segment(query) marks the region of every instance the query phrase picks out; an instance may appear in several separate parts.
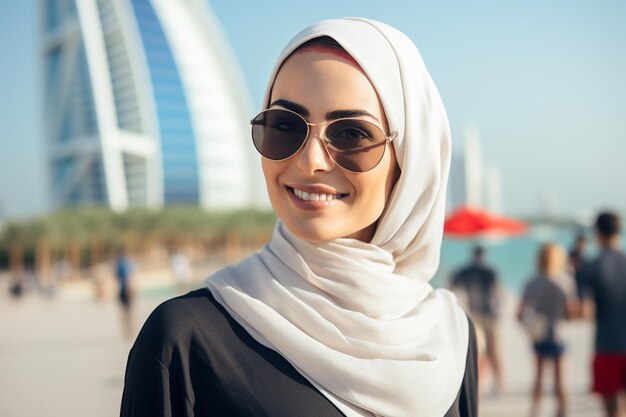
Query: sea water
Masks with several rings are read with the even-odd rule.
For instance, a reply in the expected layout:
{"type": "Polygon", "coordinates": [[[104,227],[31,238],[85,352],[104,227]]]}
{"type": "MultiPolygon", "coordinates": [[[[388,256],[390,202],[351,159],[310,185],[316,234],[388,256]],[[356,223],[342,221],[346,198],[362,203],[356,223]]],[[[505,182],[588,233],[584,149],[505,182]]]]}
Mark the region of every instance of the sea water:
{"type": "MultiPolygon", "coordinates": [[[[521,237],[493,239],[454,239],[444,238],[442,245],[440,268],[431,282],[436,287],[447,287],[451,277],[458,269],[466,265],[471,257],[472,248],[478,243],[485,248],[485,262],[495,269],[502,285],[515,294],[519,293],[528,279],[537,271],[537,262],[539,249],[544,243],[553,242],[560,244],[569,252],[579,231],[578,229],[541,226],[541,227],[531,228],[528,234],[521,237]]],[[[585,254],[588,259],[596,255],[598,249],[592,236],[588,233],[588,244],[585,254]]],[[[626,251],[626,239],[621,239],[622,246],[626,251]]]]}

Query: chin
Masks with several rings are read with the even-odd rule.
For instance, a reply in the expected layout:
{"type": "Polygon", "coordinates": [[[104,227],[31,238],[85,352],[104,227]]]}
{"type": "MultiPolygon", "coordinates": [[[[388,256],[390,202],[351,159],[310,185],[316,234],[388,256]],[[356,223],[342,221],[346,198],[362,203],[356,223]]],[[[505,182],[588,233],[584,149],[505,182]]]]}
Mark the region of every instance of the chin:
{"type": "MultiPolygon", "coordinates": [[[[320,243],[332,240],[341,237],[334,233],[330,233],[330,230],[320,230],[320,228],[314,227],[302,227],[303,225],[299,225],[294,227],[291,222],[287,222],[283,221],[283,223],[291,233],[300,239],[312,243],[320,243]]],[[[328,229],[326,226],[324,229],[328,229]]]]}
{"type": "Polygon", "coordinates": [[[350,238],[366,242],[370,242],[376,228],[376,221],[362,229],[342,229],[341,224],[336,225],[326,222],[322,225],[310,224],[300,221],[292,221],[281,219],[286,228],[295,236],[310,243],[321,243],[342,238],[350,238]]]}

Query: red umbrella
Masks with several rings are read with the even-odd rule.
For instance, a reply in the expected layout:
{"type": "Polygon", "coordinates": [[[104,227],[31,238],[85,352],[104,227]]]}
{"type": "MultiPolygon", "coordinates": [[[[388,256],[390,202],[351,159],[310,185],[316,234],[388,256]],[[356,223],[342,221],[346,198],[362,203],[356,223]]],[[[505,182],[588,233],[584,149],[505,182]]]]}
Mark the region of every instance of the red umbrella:
{"type": "Polygon", "coordinates": [[[444,233],[446,236],[463,238],[468,237],[474,237],[486,235],[499,237],[520,235],[526,233],[527,227],[523,222],[501,216],[496,215],[480,209],[471,208],[463,206],[459,208],[447,218],[444,224],[444,233]]]}

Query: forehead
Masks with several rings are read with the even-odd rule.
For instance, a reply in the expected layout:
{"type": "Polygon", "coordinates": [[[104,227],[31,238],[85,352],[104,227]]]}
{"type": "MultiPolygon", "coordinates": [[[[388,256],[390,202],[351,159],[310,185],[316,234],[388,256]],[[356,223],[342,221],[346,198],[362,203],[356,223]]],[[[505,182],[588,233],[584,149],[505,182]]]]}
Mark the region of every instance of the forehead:
{"type": "Polygon", "coordinates": [[[351,57],[347,58],[338,54],[338,50],[322,51],[307,48],[289,57],[282,65],[274,81],[270,102],[280,99],[284,99],[295,102],[309,108],[312,114],[340,109],[360,109],[365,110],[380,118],[384,117],[381,104],[376,90],[365,73],[351,57]]]}

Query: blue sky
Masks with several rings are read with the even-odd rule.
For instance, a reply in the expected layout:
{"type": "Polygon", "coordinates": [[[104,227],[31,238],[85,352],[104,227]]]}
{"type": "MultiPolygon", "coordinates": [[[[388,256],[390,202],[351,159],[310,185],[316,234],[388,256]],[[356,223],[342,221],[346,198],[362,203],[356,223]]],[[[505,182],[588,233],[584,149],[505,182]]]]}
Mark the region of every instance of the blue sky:
{"type": "MultiPolygon", "coordinates": [[[[467,125],[477,125],[481,136],[484,162],[498,166],[502,174],[504,209],[511,214],[526,214],[538,211],[543,196],[550,196],[559,211],[568,214],[605,207],[626,210],[626,194],[622,183],[626,176],[626,51],[626,2],[620,1],[440,1],[340,1],[318,0],[314,2],[215,0],[211,4],[237,55],[257,109],[275,58],[292,35],[311,22],[330,17],[359,16],[374,18],[397,27],[411,37],[418,46],[443,98],[449,115],[455,147],[459,145],[467,125]]],[[[35,0],[0,3],[0,207],[9,216],[25,216],[42,212],[46,199],[41,107],[35,0]]]]}

